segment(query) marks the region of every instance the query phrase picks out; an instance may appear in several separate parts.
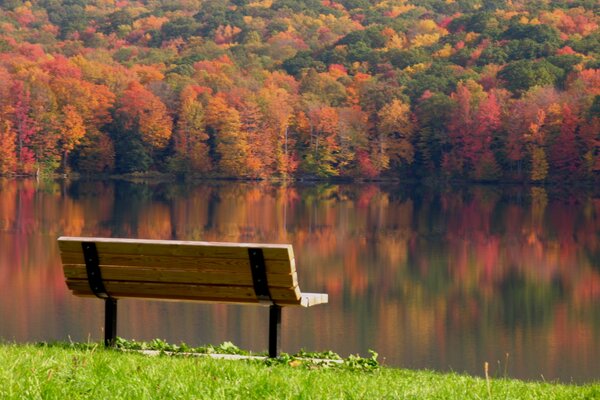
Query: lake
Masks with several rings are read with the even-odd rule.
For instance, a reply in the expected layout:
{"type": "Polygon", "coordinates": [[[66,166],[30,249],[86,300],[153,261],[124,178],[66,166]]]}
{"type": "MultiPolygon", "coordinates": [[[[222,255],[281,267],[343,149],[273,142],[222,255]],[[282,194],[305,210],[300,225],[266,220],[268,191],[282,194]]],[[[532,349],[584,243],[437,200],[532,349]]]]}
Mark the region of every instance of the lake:
{"type": "MultiPolygon", "coordinates": [[[[513,186],[478,186],[440,189],[394,184],[343,184],[299,183],[285,186],[262,183],[209,182],[192,184],[136,183],[121,181],[70,181],[1,180],[0,189],[0,339],[15,342],[100,340],[103,336],[103,301],[73,297],[65,286],[56,239],[61,235],[241,242],[289,243],[294,246],[301,290],[308,292],[327,292],[331,303],[306,309],[283,309],[282,346],[284,352],[333,350],[343,356],[354,354],[369,356],[369,348],[379,352],[379,361],[390,366],[483,374],[484,362],[489,362],[492,375],[527,379],[587,382],[600,379],[600,197],[596,192],[513,186]]],[[[156,338],[193,345],[214,344],[230,341],[245,349],[264,351],[267,346],[267,309],[256,307],[122,300],[119,307],[119,336],[146,341],[156,338]]]]}

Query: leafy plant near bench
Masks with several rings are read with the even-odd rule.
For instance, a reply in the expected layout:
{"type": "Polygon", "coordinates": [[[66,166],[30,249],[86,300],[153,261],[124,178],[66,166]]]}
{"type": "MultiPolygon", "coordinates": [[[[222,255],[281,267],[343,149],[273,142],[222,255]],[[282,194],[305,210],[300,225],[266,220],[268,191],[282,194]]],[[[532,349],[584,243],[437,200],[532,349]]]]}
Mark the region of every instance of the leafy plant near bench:
{"type": "MultiPolygon", "coordinates": [[[[190,346],[185,343],[171,344],[161,339],[154,339],[148,342],[132,340],[117,337],[115,344],[116,349],[124,351],[157,351],[164,355],[175,356],[185,356],[203,354],[222,354],[248,356],[267,357],[263,359],[248,359],[249,362],[263,363],[268,366],[279,365],[289,365],[293,367],[302,367],[311,369],[318,368],[335,368],[359,371],[375,371],[380,367],[377,352],[369,350],[371,357],[363,357],[359,355],[350,355],[345,359],[333,351],[313,352],[302,350],[294,354],[282,353],[276,358],[268,358],[266,353],[253,353],[242,349],[228,341],[218,345],[190,346]]],[[[99,347],[99,343],[92,342],[88,343],[39,343],[40,346],[48,346],[71,347],[86,349],[99,347]]]]}

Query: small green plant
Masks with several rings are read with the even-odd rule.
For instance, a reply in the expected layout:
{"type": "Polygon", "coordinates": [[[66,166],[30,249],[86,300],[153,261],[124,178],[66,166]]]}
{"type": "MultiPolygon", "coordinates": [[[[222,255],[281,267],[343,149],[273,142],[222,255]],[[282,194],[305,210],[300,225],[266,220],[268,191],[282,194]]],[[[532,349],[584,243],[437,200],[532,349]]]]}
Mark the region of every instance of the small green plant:
{"type": "Polygon", "coordinates": [[[344,361],[344,365],[348,368],[352,370],[373,371],[379,368],[379,364],[377,360],[378,353],[372,350],[369,350],[369,353],[371,353],[371,357],[367,358],[364,358],[357,355],[351,355],[346,359],[344,361]]]}

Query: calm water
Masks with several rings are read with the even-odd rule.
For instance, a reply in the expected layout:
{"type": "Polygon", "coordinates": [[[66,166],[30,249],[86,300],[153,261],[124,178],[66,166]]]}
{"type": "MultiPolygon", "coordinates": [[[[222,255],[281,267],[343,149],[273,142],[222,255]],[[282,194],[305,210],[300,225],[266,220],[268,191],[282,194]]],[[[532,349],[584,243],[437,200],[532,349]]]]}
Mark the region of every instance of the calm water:
{"type": "MultiPolygon", "coordinates": [[[[56,241],[59,235],[102,236],[194,240],[293,243],[302,291],[330,293],[330,304],[306,309],[283,309],[283,351],[332,350],[345,356],[358,353],[366,357],[372,348],[387,365],[482,374],[485,361],[490,363],[493,374],[520,378],[587,382],[600,379],[600,198],[599,194],[550,192],[540,188],[484,187],[440,191],[404,186],[307,184],[284,187],[258,183],[218,183],[193,185],[139,184],[123,182],[45,182],[0,180],[0,339],[21,341],[101,339],[103,303],[99,300],[75,298],[65,288],[56,241]]],[[[119,335],[146,341],[156,337],[196,345],[231,341],[244,349],[266,350],[267,309],[255,307],[131,301],[123,300],[119,309],[119,335]]]]}

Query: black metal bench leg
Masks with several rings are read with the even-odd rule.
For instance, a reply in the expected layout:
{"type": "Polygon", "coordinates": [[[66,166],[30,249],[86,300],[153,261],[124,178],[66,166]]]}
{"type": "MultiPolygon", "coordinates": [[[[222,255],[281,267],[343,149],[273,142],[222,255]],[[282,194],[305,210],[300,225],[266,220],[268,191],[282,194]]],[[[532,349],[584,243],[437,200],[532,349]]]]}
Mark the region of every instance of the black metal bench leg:
{"type": "Polygon", "coordinates": [[[271,305],[269,315],[269,357],[274,358],[278,357],[281,349],[281,340],[280,336],[281,320],[281,307],[277,305],[271,305]]]}
{"type": "Polygon", "coordinates": [[[105,301],[105,338],[104,343],[106,347],[111,347],[115,345],[116,336],[117,330],[117,299],[107,298],[105,301]]]}

